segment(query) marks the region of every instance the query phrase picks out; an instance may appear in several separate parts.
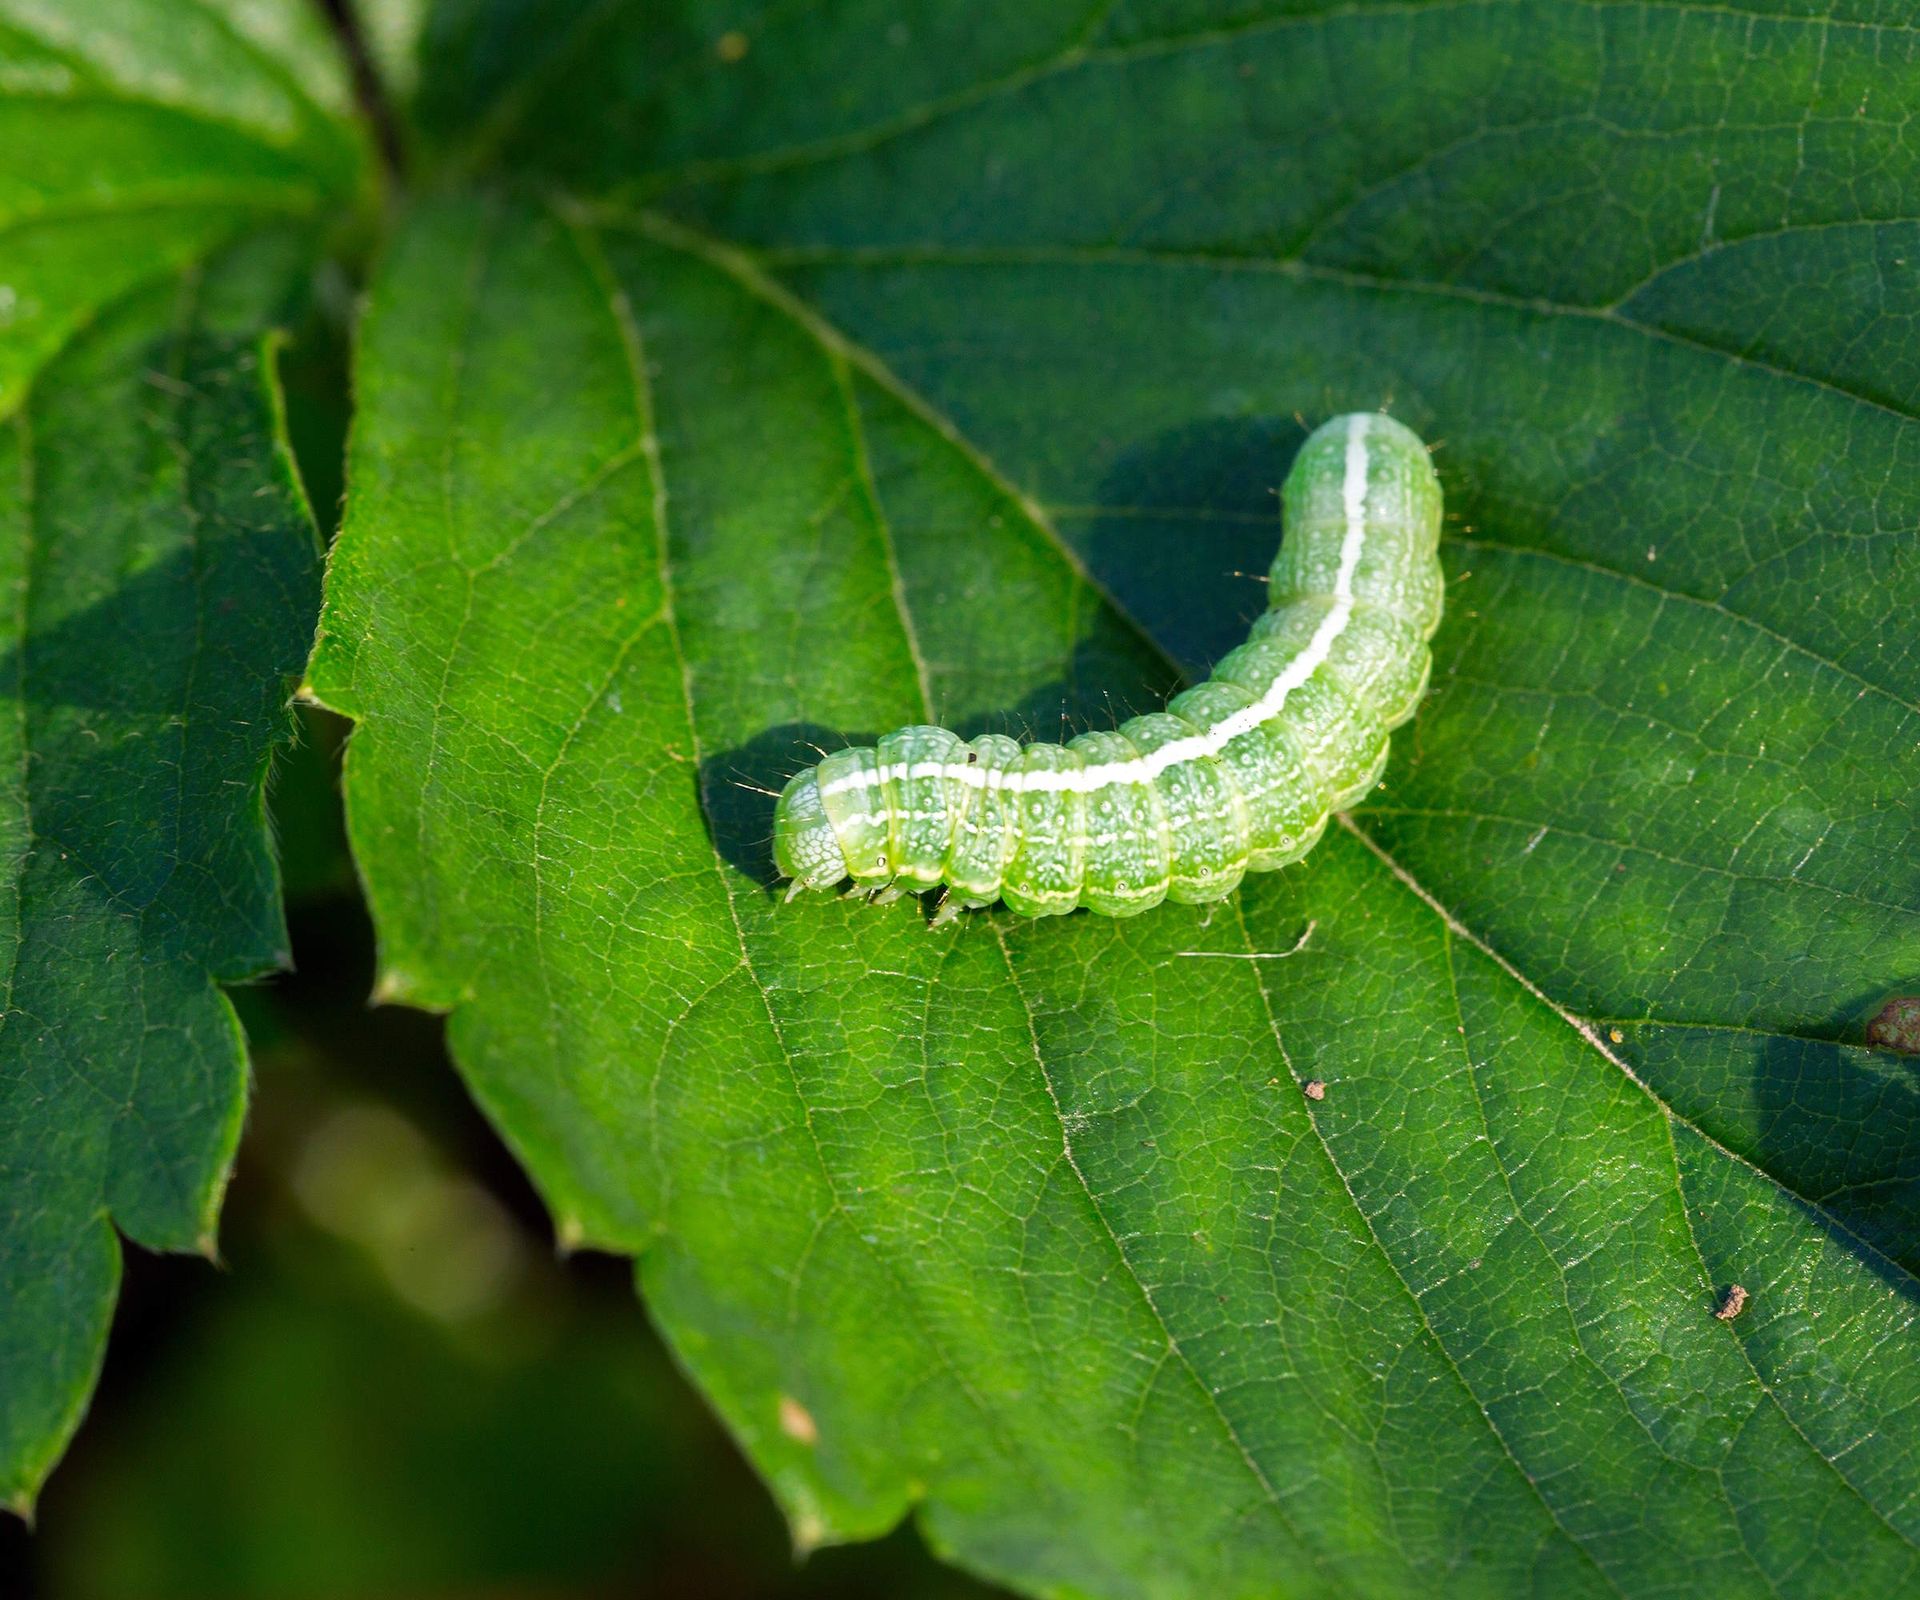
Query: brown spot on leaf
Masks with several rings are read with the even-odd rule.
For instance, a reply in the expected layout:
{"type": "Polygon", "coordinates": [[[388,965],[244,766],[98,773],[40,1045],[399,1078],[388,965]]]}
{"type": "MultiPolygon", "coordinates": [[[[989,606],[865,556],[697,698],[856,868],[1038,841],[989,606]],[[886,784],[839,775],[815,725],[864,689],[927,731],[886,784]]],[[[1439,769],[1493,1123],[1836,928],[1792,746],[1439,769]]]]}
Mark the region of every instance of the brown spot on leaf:
{"type": "Polygon", "coordinates": [[[1888,1000],[1868,1025],[1866,1032],[1868,1043],[1875,1048],[1920,1055],[1920,996],[1896,996],[1888,1000]]]}
{"type": "Polygon", "coordinates": [[[1749,1298],[1749,1293],[1742,1285],[1735,1283],[1727,1288],[1718,1307],[1714,1313],[1715,1318],[1728,1323],[1741,1314],[1749,1298]]]}
{"type": "Polygon", "coordinates": [[[715,51],[720,61],[726,64],[734,64],[745,58],[750,48],[750,41],[745,34],[736,30],[732,30],[722,34],[716,42],[715,51]]]}
{"type": "Polygon", "coordinates": [[[1317,1102],[1325,1099],[1327,1087],[1323,1080],[1312,1079],[1302,1083],[1302,1092],[1309,1099],[1317,1102]]]}
{"type": "Polygon", "coordinates": [[[809,1411],[795,1399],[783,1394],[779,1399],[778,1408],[779,1421],[782,1432],[798,1443],[809,1448],[817,1444],[819,1435],[817,1426],[809,1411]]]}

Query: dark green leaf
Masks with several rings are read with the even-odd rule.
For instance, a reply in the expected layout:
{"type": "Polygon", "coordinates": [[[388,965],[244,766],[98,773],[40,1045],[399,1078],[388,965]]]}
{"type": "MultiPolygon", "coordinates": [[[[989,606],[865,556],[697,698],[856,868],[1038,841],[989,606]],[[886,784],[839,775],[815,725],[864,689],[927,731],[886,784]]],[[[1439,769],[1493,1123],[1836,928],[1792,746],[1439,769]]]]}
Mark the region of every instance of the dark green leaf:
{"type": "Polygon", "coordinates": [[[279,436],[270,347],[259,340],[260,292],[235,262],[123,301],[47,368],[0,438],[0,545],[7,619],[0,663],[5,881],[0,911],[7,1003],[0,1039],[0,1406],[0,1493],[23,1510],[77,1423],[98,1368],[120,1265],[115,1229],[148,1248],[213,1252],[216,1215],[245,1105],[245,1060],[238,1026],[216,983],[256,975],[286,959],[277,880],[262,809],[269,750],[291,732],[285,710],[318,599],[316,539],[279,436]]]}
{"type": "Polygon", "coordinates": [[[1920,1264],[1920,1090],[1906,1060],[1865,1048],[1865,1022],[1920,973],[1920,522],[1906,239],[1920,205],[1901,130],[1920,102],[1920,37],[1841,8],[1815,16],[1556,4],[1020,7],[1017,26],[942,6],[660,17],[600,6],[530,47],[531,8],[445,7],[467,43],[426,103],[478,119],[475,145],[614,200],[436,205],[403,231],[363,332],[353,490],[314,677],[362,726],[349,758],[350,828],[381,926],[387,992],[447,1009],[463,1069],[575,1238],[636,1252],[652,1310],[810,1540],[872,1534],[918,1501],[933,1540],[967,1563],[1045,1593],[1162,1594],[1890,1594],[1920,1574],[1914,1269],[1920,1264]],[[1385,790],[1297,869],[1252,883],[1216,913],[1026,924],[997,911],[930,934],[914,905],[777,904],[759,795],[830,742],[923,718],[1053,733],[1056,710],[1143,704],[1235,640],[1279,531],[1271,497],[1306,422],[1380,403],[1442,444],[1451,585],[1431,700],[1399,740],[1385,790]]]}
{"type": "Polygon", "coordinates": [[[216,1214],[244,1108],[245,1064],[237,1022],[217,986],[283,962],[285,942],[261,799],[271,747],[289,735],[285,704],[317,610],[318,549],[285,442],[268,328],[304,293],[322,209],[349,211],[364,168],[341,66],[318,10],[295,0],[0,0],[0,592],[7,596],[0,648],[0,850],[7,865],[0,917],[6,988],[0,1056],[0,1501],[23,1512],[80,1418],[98,1369],[120,1265],[115,1228],[146,1247],[212,1251],[216,1214]]]}

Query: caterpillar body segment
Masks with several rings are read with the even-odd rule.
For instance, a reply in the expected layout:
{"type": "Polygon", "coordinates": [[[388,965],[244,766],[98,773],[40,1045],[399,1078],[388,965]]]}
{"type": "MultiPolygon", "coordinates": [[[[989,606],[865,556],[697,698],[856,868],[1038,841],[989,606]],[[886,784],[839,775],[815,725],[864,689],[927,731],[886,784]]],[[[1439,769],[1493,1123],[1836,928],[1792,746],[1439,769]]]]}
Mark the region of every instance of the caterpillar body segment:
{"type": "Polygon", "coordinates": [[[941,918],[1003,899],[1014,912],[1039,917],[1085,908],[1109,916],[1131,916],[1169,899],[1192,904],[1225,899],[1247,873],[1297,862],[1321,837],[1331,813],[1366,794],[1385,767],[1390,731],[1411,717],[1428,684],[1430,639],[1442,614],[1441,492],[1424,444],[1408,428],[1380,414],[1358,413],[1328,421],[1303,444],[1283,489],[1285,539],[1270,572],[1270,607],[1206,682],[1176,695],[1165,710],[1056,745],[986,735],[968,742],[935,726],[905,727],[868,748],[842,750],[794,776],[777,802],[774,843],[777,865],[796,893],[843,883],[889,893],[947,885],[941,918]]]}

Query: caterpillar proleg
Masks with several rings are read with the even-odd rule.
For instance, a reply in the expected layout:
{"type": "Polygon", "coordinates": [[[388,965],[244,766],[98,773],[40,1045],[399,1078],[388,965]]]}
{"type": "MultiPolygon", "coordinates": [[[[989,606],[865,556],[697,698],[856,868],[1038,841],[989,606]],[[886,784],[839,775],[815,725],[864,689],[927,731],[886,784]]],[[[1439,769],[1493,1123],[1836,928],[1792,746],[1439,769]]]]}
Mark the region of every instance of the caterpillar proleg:
{"type": "Polygon", "coordinates": [[[1425,689],[1444,595],[1437,551],[1443,501],[1425,446],[1412,431],[1382,414],[1357,413],[1328,421],[1304,442],[1282,490],[1285,536],[1270,573],[1269,608],[1207,681],[1176,696],[1165,710],[1055,745],[988,735],[969,741],[936,726],[907,726],[869,747],[838,751],[792,777],[777,803],[774,842],[777,865],[795,893],[842,883],[891,892],[948,886],[939,919],[1001,900],[1024,916],[1063,914],[1082,906],[1105,916],[1132,916],[1169,899],[1190,904],[1224,900],[1247,872],[1272,870],[1301,859],[1321,837],[1330,814],[1371,789],[1386,763],[1390,731],[1410,718],[1425,689]]]}

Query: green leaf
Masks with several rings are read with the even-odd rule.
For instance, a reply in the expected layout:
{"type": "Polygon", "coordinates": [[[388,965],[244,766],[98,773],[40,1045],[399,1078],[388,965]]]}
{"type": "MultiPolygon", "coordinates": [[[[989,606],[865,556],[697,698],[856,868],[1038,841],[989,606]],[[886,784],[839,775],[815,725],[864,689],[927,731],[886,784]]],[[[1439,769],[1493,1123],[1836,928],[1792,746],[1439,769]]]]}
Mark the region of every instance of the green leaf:
{"type": "Polygon", "coordinates": [[[143,1246],[213,1253],[216,1218],[244,1108],[245,1060],[237,1021],[217,986],[284,963],[286,943],[261,797],[271,748],[289,737],[286,703],[318,611],[318,549],[287,449],[269,328],[299,304],[325,211],[348,211],[367,177],[344,72],[319,10],[296,0],[0,0],[0,550],[0,591],[8,597],[0,651],[0,858],[0,944],[6,976],[0,1054],[0,1502],[23,1513],[78,1423],[99,1368],[120,1267],[115,1227],[143,1246]]]}
{"type": "Polygon", "coordinates": [[[360,142],[342,116],[352,104],[344,72],[317,5],[300,0],[0,0],[0,147],[8,152],[0,177],[0,417],[18,405],[35,369],[102,308],[138,285],[163,280],[260,221],[315,213],[363,180],[360,142]]]}
{"type": "Polygon", "coordinates": [[[0,846],[6,865],[0,912],[7,1003],[0,1035],[0,1408],[0,1499],[24,1511],[78,1422],[97,1375],[120,1270],[116,1229],[146,1248],[213,1252],[216,1217],[245,1107],[246,1062],[238,1024],[218,985],[285,964],[286,943],[262,797],[271,748],[290,736],[287,695],[300,669],[318,601],[318,545],[281,433],[271,345],[257,334],[288,265],[281,252],[262,247],[120,301],[46,369],[0,436],[0,586],[8,598],[1,669],[0,846]]]}
{"type": "Polygon", "coordinates": [[[348,755],[350,830],[382,935],[384,993],[449,1010],[456,1058],[574,1240],[635,1252],[650,1309],[810,1542],[875,1534],[915,1504],[939,1549],[1034,1592],[1109,1594],[1891,1594],[1919,1577],[1920,1090],[1908,1061],[1863,1046],[1866,1019],[1920,973],[1920,553],[1908,246],[1920,206],[1900,130],[1920,100],[1913,36],[1837,7],[1810,18],[1633,4],[1018,7],[1018,23],[945,6],[641,18],[603,6],[528,46],[533,11],[473,2],[430,25],[423,115],[475,119],[472,144],[598,199],[440,201],[402,228],[363,325],[351,495],[312,676],[361,726],[348,755]],[[1279,531],[1272,495],[1307,424],[1382,403],[1441,445],[1451,586],[1432,690],[1375,797],[1296,867],[1205,913],[1024,923],[998,910],[931,933],[915,904],[780,903],[769,878],[767,788],[825,744],[923,718],[1037,731],[1147,703],[1242,632],[1279,531]]]}

